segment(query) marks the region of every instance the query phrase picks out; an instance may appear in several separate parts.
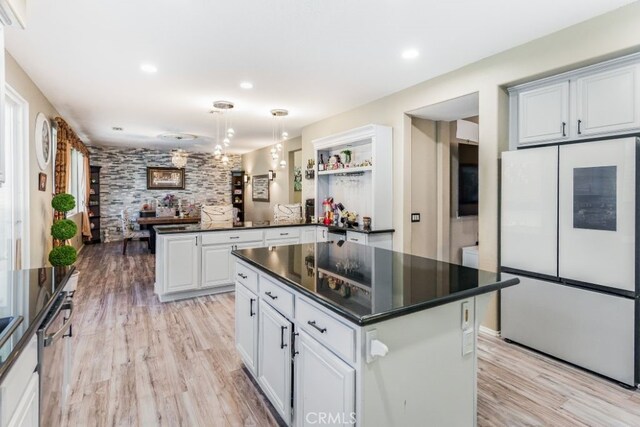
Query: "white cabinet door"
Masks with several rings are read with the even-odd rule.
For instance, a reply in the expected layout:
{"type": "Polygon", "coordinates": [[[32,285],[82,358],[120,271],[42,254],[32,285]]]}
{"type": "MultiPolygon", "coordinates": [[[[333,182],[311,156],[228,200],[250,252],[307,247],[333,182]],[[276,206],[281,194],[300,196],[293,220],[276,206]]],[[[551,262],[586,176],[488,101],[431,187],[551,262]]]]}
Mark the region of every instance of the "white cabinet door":
{"type": "Polygon", "coordinates": [[[318,226],[317,228],[316,226],[317,234],[317,242],[327,242],[328,240],[328,228],[323,226],[318,226]]]}
{"type": "MultiPolygon", "coordinates": [[[[635,292],[635,269],[636,179],[636,152],[638,143],[636,138],[617,139],[560,146],[559,201],[559,277],[635,292]]],[[[537,257],[541,252],[529,251],[537,257]]]]}
{"type": "Polygon", "coordinates": [[[202,246],[201,253],[201,288],[229,285],[233,282],[233,278],[232,274],[235,263],[235,259],[230,255],[231,245],[212,245],[208,246],[202,246]]]}
{"type": "Polygon", "coordinates": [[[291,378],[292,370],[290,344],[291,330],[292,324],[284,317],[262,300],[260,300],[259,309],[259,373],[258,380],[263,390],[275,408],[288,426],[290,424],[291,414],[291,378]]]}
{"type": "Polygon", "coordinates": [[[255,375],[257,375],[258,369],[257,361],[258,341],[258,299],[256,295],[241,284],[236,283],[235,304],[235,335],[236,347],[247,368],[255,375]]]}
{"type": "Polygon", "coordinates": [[[296,349],[298,353],[295,358],[295,410],[296,426],[310,426],[319,424],[319,417],[326,417],[323,425],[344,426],[352,426],[355,422],[355,370],[303,331],[302,330],[296,340],[296,349]]]}
{"type": "Polygon", "coordinates": [[[576,132],[577,136],[588,136],[605,133],[611,133],[640,128],[640,87],[638,65],[632,65],[585,76],[576,80],[576,132]]]}
{"type": "Polygon", "coordinates": [[[166,277],[165,284],[167,292],[173,292],[197,289],[199,286],[199,257],[198,235],[192,234],[185,234],[179,236],[167,238],[164,262],[166,263],[166,277]]]}
{"type": "Polygon", "coordinates": [[[518,94],[518,142],[522,145],[550,141],[561,140],[569,137],[569,81],[565,81],[538,88],[523,91],[518,94]]]}
{"type": "Polygon", "coordinates": [[[505,267],[557,277],[557,205],[558,147],[541,147],[529,149],[505,152],[502,155],[501,204],[501,265],[505,267]]]}
{"type": "Polygon", "coordinates": [[[8,427],[39,427],[39,376],[37,372],[33,372],[26,389],[21,397],[16,409],[8,424],[8,427]]]}
{"type": "Polygon", "coordinates": [[[303,227],[302,232],[301,239],[301,243],[306,244],[311,243],[315,243],[316,241],[316,227],[314,226],[309,226],[307,227],[303,227]]]}

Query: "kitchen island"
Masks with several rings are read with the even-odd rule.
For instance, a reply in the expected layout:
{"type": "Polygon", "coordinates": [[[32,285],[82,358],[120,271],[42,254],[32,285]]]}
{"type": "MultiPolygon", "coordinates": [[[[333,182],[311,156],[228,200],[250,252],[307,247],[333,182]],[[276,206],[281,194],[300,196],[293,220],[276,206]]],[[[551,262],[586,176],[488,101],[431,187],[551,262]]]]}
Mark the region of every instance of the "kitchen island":
{"type": "Polygon", "coordinates": [[[232,252],[236,259],[236,347],[248,371],[255,379],[285,424],[297,426],[317,425],[400,426],[472,426],[476,424],[477,333],[492,292],[517,284],[518,280],[502,278],[499,273],[492,273],[350,242],[326,242],[265,248],[239,249],[232,252]]]}

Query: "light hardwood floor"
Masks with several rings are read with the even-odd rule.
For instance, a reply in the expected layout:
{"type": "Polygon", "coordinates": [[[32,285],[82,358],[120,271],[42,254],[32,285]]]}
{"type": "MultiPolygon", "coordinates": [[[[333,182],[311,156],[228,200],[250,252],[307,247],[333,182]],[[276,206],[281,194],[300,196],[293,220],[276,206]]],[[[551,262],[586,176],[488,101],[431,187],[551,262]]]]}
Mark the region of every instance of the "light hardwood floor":
{"type": "MultiPolygon", "coordinates": [[[[153,295],[154,257],[147,253],[143,244],[130,244],[126,257],[121,254],[121,246],[117,244],[88,245],[82,252],[78,265],[82,277],[75,297],[76,307],[72,388],[64,424],[72,426],[272,426],[277,425],[264,398],[256,389],[243,370],[234,347],[234,295],[226,294],[163,304],[153,295]]],[[[478,425],[483,426],[640,426],[640,395],[603,379],[495,338],[484,336],[480,339],[478,390],[478,425]]]]}

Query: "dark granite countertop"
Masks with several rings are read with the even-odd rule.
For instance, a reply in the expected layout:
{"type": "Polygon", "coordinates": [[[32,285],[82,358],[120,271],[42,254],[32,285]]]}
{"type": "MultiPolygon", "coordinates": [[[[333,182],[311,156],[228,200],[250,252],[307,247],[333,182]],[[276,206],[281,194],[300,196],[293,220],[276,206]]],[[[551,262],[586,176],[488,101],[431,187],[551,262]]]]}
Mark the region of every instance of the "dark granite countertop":
{"type": "Polygon", "coordinates": [[[21,316],[22,320],[17,326],[7,341],[0,349],[0,383],[31,339],[58,297],[64,288],[75,267],[57,267],[55,268],[43,268],[0,272],[0,318],[21,316]]]}
{"type": "Polygon", "coordinates": [[[501,289],[519,283],[518,279],[503,279],[499,273],[493,273],[421,257],[348,242],[327,242],[315,244],[307,244],[236,250],[231,252],[240,259],[268,274],[352,322],[362,326],[501,289]]]}
{"type": "Polygon", "coordinates": [[[323,224],[299,222],[275,222],[271,221],[255,222],[248,222],[221,224],[202,223],[190,224],[168,225],[158,225],[153,227],[158,235],[189,233],[225,231],[233,230],[256,229],[285,227],[298,226],[316,226],[327,227],[330,232],[342,233],[348,231],[370,234],[387,233],[392,233],[395,229],[377,229],[373,230],[369,229],[346,227],[327,226],[323,224]]]}

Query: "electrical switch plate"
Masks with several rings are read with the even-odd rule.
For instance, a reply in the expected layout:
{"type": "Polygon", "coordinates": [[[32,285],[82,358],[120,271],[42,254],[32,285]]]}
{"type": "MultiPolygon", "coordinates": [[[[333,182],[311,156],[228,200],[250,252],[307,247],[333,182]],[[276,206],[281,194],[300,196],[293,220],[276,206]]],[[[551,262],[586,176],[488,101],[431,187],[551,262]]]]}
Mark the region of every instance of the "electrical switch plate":
{"type": "Polygon", "coordinates": [[[411,222],[413,223],[420,222],[421,218],[421,217],[420,213],[412,213],[411,216],[411,222]]]}
{"type": "Polygon", "coordinates": [[[470,302],[466,301],[462,303],[462,308],[461,317],[462,315],[461,323],[461,327],[464,331],[465,330],[469,329],[471,325],[471,315],[469,307],[469,303],[470,302]]]}
{"type": "Polygon", "coordinates": [[[470,354],[474,352],[474,329],[463,330],[462,343],[462,355],[465,356],[465,355],[470,354]]]}

